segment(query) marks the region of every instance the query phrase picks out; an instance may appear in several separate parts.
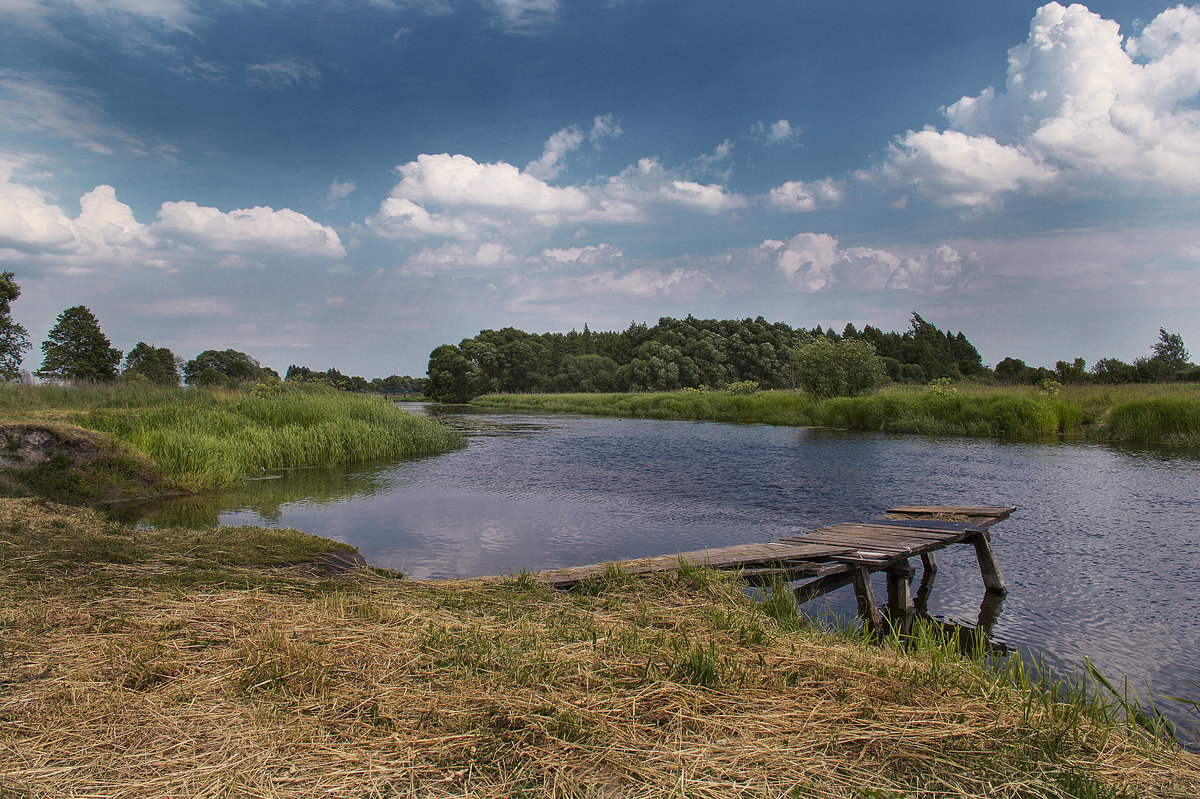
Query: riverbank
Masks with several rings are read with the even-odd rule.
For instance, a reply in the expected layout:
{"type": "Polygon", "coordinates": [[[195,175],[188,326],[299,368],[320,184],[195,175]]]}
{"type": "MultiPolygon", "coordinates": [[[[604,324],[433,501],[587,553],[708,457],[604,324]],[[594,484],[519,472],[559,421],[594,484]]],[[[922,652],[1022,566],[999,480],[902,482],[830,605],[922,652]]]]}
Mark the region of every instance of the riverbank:
{"type": "Polygon", "coordinates": [[[345,546],[287,530],[147,531],[108,522],[93,511],[0,499],[0,615],[4,654],[0,670],[0,794],[18,796],[358,795],[441,796],[908,796],[1191,797],[1200,792],[1200,758],[1094,717],[1083,702],[1031,690],[933,644],[914,654],[807,627],[777,608],[754,603],[729,576],[694,570],[636,582],[616,572],[571,594],[551,593],[533,580],[412,582],[364,569],[332,576],[324,558],[345,546]]]}
{"type": "Polygon", "coordinates": [[[0,388],[0,421],[6,446],[0,453],[0,488],[9,495],[38,495],[65,501],[88,503],[225,488],[270,469],[439,454],[465,445],[463,435],[400,409],[380,398],[325,390],[264,387],[247,392],[130,384],[67,387],[51,385],[25,386],[2,384],[0,388]]]}
{"type": "Polygon", "coordinates": [[[866,396],[813,400],[802,394],[776,390],[751,394],[688,390],[666,393],[489,395],[472,400],[473,407],[535,413],[576,413],[601,416],[825,427],[858,430],[883,430],[906,433],[1016,437],[1060,436],[1200,447],[1200,386],[1189,384],[1102,386],[1067,386],[1050,393],[1031,387],[1004,387],[964,384],[921,388],[891,387],[866,396]]]}

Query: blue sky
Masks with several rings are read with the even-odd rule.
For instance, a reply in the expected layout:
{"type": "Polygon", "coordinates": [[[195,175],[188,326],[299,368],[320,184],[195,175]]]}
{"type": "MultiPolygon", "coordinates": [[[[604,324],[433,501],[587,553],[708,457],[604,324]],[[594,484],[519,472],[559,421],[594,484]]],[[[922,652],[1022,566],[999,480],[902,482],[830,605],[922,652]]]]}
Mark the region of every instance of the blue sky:
{"type": "Polygon", "coordinates": [[[0,265],[16,274],[23,293],[12,308],[35,342],[25,368],[40,365],[38,345],[61,309],[85,303],[119,349],[144,340],[188,358],[208,348],[243,350],[282,372],[291,363],[369,376],[424,373],[432,347],[510,324],[527,330],[614,329],[664,316],[763,317],[805,327],[867,323],[903,330],[912,311],[970,337],[989,364],[1011,355],[1033,363],[1146,355],[1162,325],[1200,352],[1200,8],[1152,2],[1024,3],[655,0],[0,0],[0,265]]]}

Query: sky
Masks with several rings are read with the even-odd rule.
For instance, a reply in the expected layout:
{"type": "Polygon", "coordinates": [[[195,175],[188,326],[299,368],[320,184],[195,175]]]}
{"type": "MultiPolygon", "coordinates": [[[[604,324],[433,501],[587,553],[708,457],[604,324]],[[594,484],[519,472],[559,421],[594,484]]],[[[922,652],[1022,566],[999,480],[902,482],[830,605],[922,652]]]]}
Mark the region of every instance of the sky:
{"type": "Polygon", "coordinates": [[[1076,5],[940,0],[895,3],[794,0],[0,0],[0,268],[14,272],[23,293],[11,309],[34,343],[23,365],[32,372],[41,364],[40,343],[65,307],[87,305],[120,350],[145,341],[190,359],[204,349],[238,349],[282,373],[291,363],[363,376],[424,375],[432,348],[507,325],[530,331],[617,330],[663,317],[764,318],[803,327],[869,324],[904,331],[913,310],[943,329],[965,332],[990,366],[1010,355],[1032,364],[1146,356],[1163,326],[1200,354],[1200,6],[1120,1],[1076,5]]]}

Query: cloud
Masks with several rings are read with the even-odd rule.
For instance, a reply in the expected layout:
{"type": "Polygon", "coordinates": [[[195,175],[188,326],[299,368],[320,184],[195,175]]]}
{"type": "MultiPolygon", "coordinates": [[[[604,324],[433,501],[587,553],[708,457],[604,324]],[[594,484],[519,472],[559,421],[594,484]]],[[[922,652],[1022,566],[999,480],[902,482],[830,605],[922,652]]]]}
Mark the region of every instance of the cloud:
{"type": "MultiPolygon", "coordinates": [[[[729,193],[724,187],[717,184],[703,184],[683,178],[678,170],[667,170],[656,158],[643,158],[596,188],[596,192],[613,209],[622,208],[624,214],[636,219],[645,218],[650,208],[656,205],[679,206],[713,214],[745,205],[745,198],[735,193],[729,193]]],[[[722,144],[713,156],[702,156],[701,159],[721,157],[729,151],[722,144]]]]}
{"type": "Polygon", "coordinates": [[[193,202],[163,202],[152,230],[158,236],[177,240],[218,252],[266,252],[329,258],[342,258],[346,253],[337,234],[331,227],[318,224],[303,214],[287,209],[275,210],[267,206],[223,212],[215,208],[200,206],[193,202]]]}
{"type": "Polygon", "coordinates": [[[817,210],[818,207],[827,207],[836,205],[841,202],[843,195],[841,187],[830,178],[812,182],[790,181],[770,190],[767,201],[772,205],[787,211],[807,212],[817,210]]]}
{"type": "Polygon", "coordinates": [[[561,130],[552,135],[546,143],[541,157],[537,160],[529,163],[525,168],[525,173],[542,180],[553,180],[561,173],[563,166],[562,159],[568,153],[578,148],[584,140],[584,134],[576,127],[570,127],[561,130]]]}
{"type": "Polygon", "coordinates": [[[801,233],[787,241],[765,240],[759,249],[773,258],[779,271],[794,285],[807,292],[817,292],[839,283],[857,291],[911,290],[931,291],[946,288],[962,276],[964,262],[975,256],[965,258],[952,247],[945,245],[905,255],[868,247],[841,248],[837,239],[826,233],[801,233]]]}
{"type": "Polygon", "coordinates": [[[910,131],[892,147],[887,168],[889,174],[900,176],[940,206],[991,207],[1006,193],[1026,192],[1033,193],[1047,189],[1059,178],[1058,170],[1019,147],[1005,146],[988,136],[971,136],[958,131],[940,132],[925,130],[920,132],[910,131]]]}
{"type": "MultiPolygon", "coordinates": [[[[161,269],[199,260],[212,263],[232,255],[281,255],[338,259],[346,255],[336,232],[291,209],[251,208],[226,213],[190,202],[163,202],[156,221],[149,225],[139,222],[128,205],[118,200],[113,186],[99,185],[79,198],[80,213],[72,219],[42,190],[12,180],[12,161],[0,161],[0,248],[23,254],[25,263],[78,273],[104,266],[148,266],[161,269]]],[[[235,266],[260,262],[235,259],[227,263],[235,266]]]]}
{"type": "Polygon", "coordinates": [[[0,237],[0,247],[28,253],[51,252],[69,252],[75,248],[76,240],[71,221],[58,206],[50,202],[46,194],[38,189],[9,181],[10,167],[0,171],[0,237]]]}
{"type": "Polygon", "coordinates": [[[517,32],[539,30],[557,17],[558,7],[558,0],[486,0],[488,4],[506,29],[517,32]]]}
{"type": "Polygon", "coordinates": [[[493,268],[514,263],[517,258],[505,245],[495,242],[487,242],[477,245],[468,245],[457,243],[447,243],[435,249],[427,248],[408,259],[401,268],[402,274],[429,277],[445,272],[466,269],[476,270],[493,268]]]}
{"type": "Polygon", "coordinates": [[[335,179],[331,183],[326,196],[326,201],[331,203],[343,199],[353,193],[357,188],[356,184],[352,181],[339,181],[335,179]]]}
{"type": "MultiPolygon", "coordinates": [[[[716,214],[745,205],[745,199],[716,184],[703,184],[683,178],[679,171],[665,169],[656,159],[646,158],[616,175],[580,186],[555,186],[506,162],[480,163],[465,155],[423,155],[397,169],[403,177],[367,225],[381,236],[397,238],[436,236],[466,240],[505,231],[551,228],[588,222],[627,223],[644,221],[654,208],[673,208],[716,214]]],[[[547,161],[541,159],[530,166],[544,166],[547,161]]]]}
{"type": "Polygon", "coordinates": [[[271,89],[313,88],[320,84],[321,71],[313,62],[293,57],[286,57],[246,67],[246,83],[250,87],[271,89]]]}
{"type": "Polygon", "coordinates": [[[800,129],[795,127],[786,119],[780,119],[768,125],[762,122],[756,122],[752,127],[752,133],[765,141],[769,145],[782,143],[796,139],[801,133],[800,129]]]}
{"type": "MultiPolygon", "coordinates": [[[[540,158],[527,164],[524,171],[535,178],[547,181],[553,180],[559,176],[565,167],[563,160],[567,154],[578,149],[586,138],[584,134],[576,125],[559,130],[547,140],[540,158]]],[[[597,149],[604,140],[619,137],[623,131],[611,114],[594,116],[592,127],[586,137],[597,149]]]]}
{"type": "Polygon", "coordinates": [[[1200,112],[1195,107],[1200,88],[1200,8],[1174,7],[1161,13],[1139,33],[1123,41],[1118,25],[1081,6],[1050,3],[1036,10],[1026,42],[1010,49],[1004,90],[989,87],[976,96],[964,97],[946,108],[947,130],[908,131],[893,144],[884,175],[915,183],[919,191],[943,205],[987,207],[1009,195],[1064,191],[1081,195],[1200,194],[1200,112]]]}
{"type": "Polygon", "coordinates": [[[592,143],[597,146],[606,139],[614,139],[620,137],[623,132],[622,127],[615,121],[614,116],[611,114],[598,115],[593,118],[593,126],[589,134],[589,138],[592,143]]]}
{"type": "Polygon", "coordinates": [[[680,266],[661,268],[648,266],[625,271],[608,269],[577,275],[520,275],[513,278],[509,285],[510,295],[509,308],[517,308],[531,304],[556,303],[566,301],[576,303],[582,298],[613,301],[624,303],[632,299],[661,299],[669,297],[697,298],[712,290],[714,281],[701,271],[680,266]]]}
{"type": "Polygon", "coordinates": [[[150,145],[123,131],[113,124],[100,106],[102,96],[97,92],[65,84],[49,82],[45,78],[11,70],[0,69],[0,128],[24,132],[47,133],[72,141],[84,148],[102,154],[110,154],[117,148],[135,155],[145,155],[154,150],[164,155],[173,149],[160,145],[150,145]]]}
{"type": "Polygon", "coordinates": [[[0,6],[0,19],[8,18],[10,22],[45,31],[53,29],[55,20],[60,18],[85,19],[98,26],[118,30],[131,24],[142,25],[174,31],[188,32],[196,25],[197,17],[189,0],[60,0],[5,0],[0,6]]]}
{"type": "Polygon", "coordinates": [[[542,256],[559,264],[574,264],[593,265],[602,261],[622,259],[624,255],[624,251],[608,244],[604,243],[597,245],[589,245],[581,247],[543,249],[542,256]]]}

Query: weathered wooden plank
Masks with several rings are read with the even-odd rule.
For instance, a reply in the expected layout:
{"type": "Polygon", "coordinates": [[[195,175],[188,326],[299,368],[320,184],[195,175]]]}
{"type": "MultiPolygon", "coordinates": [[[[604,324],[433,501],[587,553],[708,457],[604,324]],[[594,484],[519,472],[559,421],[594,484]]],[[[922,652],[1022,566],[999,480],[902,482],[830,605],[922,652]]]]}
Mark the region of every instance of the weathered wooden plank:
{"type": "Polygon", "coordinates": [[[912,532],[899,528],[894,529],[880,528],[832,528],[823,528],[798,536],[791,536],[779,541],[791,543],[803,543],[807,541],[842,539],[852,541],[874,539],[926,541],[951,541],[960,539],[966,535],[968,531],[952,533],[938,533],[912,532]]]}
{"type": "Polygon", "coordinates": [[[944,521],[929,519],[879,519],[864,522],[865,525],[887,527],[898,529],[910,530],[916,532],[951,534],[968,531],[974,528],[976,523],[967,521],[944,521]]]}
{"type": "Polygon", "coordinates": [[[911,506],[900,506],[886,509],[888,513],[925,514],[956,514],[970,516],[981,516],[1006,518],[1016,510],[1016,506],[968,506],[928,505],[920,506],[915,505],[911,506]]]}
{"type": "Polygon", "coordinates": [[[843,546],[848,547],[868,545],[873,542],[882,545],[894,545],[901,542],[905,545],[946,547],[963,540],[967,533],[961,535],[930,537],[906,535],[886,535],[878,533],[855,535],[848,533],[823,533],[819,530],[787,541],[796,542],[809,541],[831,546],[843,546]]]}
{"type": "Polygon", "coordinates": [[[827,531],[860,535],[873,535],[906,536],[921,538],[938,538],[951,537],[965,533],[973,529],[970,524],[963,522],[960,527],[947,530],[932,528],[908,527],[896,525],[865,523],[843,523],[820,528],[811,532],[823,532],[827,531]]]}

